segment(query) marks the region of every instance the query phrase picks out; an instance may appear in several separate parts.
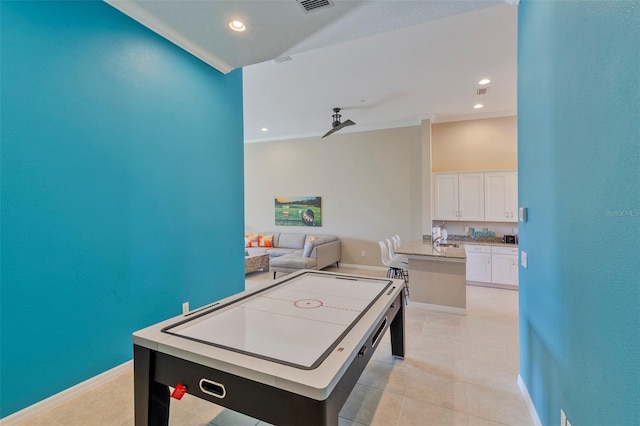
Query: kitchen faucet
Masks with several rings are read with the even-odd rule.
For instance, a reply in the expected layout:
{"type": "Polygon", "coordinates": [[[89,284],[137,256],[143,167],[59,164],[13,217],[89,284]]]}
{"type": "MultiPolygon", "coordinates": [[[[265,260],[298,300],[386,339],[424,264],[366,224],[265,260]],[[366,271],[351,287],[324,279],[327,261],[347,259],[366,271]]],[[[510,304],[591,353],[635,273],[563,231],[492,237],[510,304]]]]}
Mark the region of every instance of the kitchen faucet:
{"type": "Polygon", "coordinates": [[[442,237],[440,236],[432,240],[432,245],[435,246],[439,246],[442,239],[442,237]]]}

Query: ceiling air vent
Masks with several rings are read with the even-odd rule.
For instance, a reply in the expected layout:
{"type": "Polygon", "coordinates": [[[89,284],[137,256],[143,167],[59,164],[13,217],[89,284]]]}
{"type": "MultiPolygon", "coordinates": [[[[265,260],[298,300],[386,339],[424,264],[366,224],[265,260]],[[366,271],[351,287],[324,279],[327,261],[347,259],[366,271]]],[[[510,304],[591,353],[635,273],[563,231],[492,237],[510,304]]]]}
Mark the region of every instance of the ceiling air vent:
{"type": "Polygon", "coordinates": [[[274,59],[274,61],[277,63],[281,63],[289,61],[290,61],[293,59],[289,56],[285,56],[274,59]]]}
{"type": "Polygon", "coordinates": [[[479,95],[483,95],[487,93],[488,89],[489,88],[479,88],[481,89],[477,89],[476,94],[479,95]]]}
{"type": "Polygon", "coordinates": [[[332,0],[296,0],[302,6],[306,13],[308,13],[329,7],[333,6],[334,4],[332,0]]]}

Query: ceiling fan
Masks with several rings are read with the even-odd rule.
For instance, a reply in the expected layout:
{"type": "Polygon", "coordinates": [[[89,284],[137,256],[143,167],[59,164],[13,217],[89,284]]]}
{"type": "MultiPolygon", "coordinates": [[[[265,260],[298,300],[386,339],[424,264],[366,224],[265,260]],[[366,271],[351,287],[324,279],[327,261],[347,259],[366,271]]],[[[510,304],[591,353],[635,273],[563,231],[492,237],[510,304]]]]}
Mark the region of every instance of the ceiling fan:
{"type": "Polygon", "coordinates": [[[339,113],[341,108],[333,108],[334,114],[332,115],[333,119],[332,125],[332,129],[322,136],[322,138],[326,137],[347,126],[355,125],[356,123],[349,119],[343,122],[340,121],[341,116],[339,113]]]}

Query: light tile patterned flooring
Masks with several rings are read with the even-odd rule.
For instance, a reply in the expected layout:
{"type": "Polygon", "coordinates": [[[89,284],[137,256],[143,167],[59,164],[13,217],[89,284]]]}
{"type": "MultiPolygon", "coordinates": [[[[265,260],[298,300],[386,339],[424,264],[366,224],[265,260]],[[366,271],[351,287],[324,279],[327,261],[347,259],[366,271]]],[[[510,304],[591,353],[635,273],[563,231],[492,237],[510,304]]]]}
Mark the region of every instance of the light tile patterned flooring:
{"type": "MultiPolygon", "coordinates": [[[[518,364],[518,295],[517,291],[467,286],[467,316],[434,312],[414,304],[408,306],[406,320],[406,337],[407,353],[403,360],[392,358],[388,334],[380,344],[340,413],[340,426],[379,425],[459,426],[533,425],[530,416],[517,384],[518,364]]],[[[82,395],[23,424],[31,426],[133,425],[132,373],[129,372],[106,384],[82,395]]],[[[170,425],[265,425],[257,420],[187,395],[180,401],[171,400],[170,425]]],[[[247,275],[247,288],[272,280],[272,272],[257,272],[247,275]]],[[[384,276],[384,272],[358,269],[333,269],[337,271],[365,275],[384,276]]]]}

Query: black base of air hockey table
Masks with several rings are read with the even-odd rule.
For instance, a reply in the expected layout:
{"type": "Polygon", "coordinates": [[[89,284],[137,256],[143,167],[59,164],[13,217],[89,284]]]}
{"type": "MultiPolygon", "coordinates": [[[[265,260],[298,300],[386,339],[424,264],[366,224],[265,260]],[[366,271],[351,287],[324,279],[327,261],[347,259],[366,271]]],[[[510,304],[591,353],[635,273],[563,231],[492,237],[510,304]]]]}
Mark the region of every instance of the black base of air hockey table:
{"type": "MultiPolygon", "coordinates": [[[[389,283],[375,303],[371,303],[367,309],[375,308],[380,311],[375,320],[367,326],[369,331],[355,347],[344,349],[352,351],[350,363],[345,363],[339,376],[334,378],[334,385],[326,398],[318,399],[311,397],[248,377],[208,365],[192,354],[169,349],[161,342],[156,345],[143,330],[134,334],[134,380],[135,426],[152,425],[168,425],[170,398],[169,387],[184,386],[189,394],[275,425],[337,425],[339,413],[387,329],[390,331],[392,355],[403,358],[405,353],[404,326],[405,321],[403,281],[375,279],[389,283]]],[[[239,294],[211,305],[211,310],[223,308],[253,297],[265,289],[260,289],[239,294]]],[[[351,275],[303,271],[278,280],[276,284],[268,286],[266,290],[306,274],[333,276],[349,280],[355,279],[351,275]]],[[[181,316],[148,328],[160,327],[164,333],[175,323],[185,323],[185,317],[181,316]]],[[[328,348],[324,355],[335,350],[342,350],[342,341],[337,341],[335,346],[328,348]]],[[[210,310],[205,307],[199,316],[206,315],[210,310]]],[[[356,321],[363,321],[365,316],[361,314],[356,321]]]]}

